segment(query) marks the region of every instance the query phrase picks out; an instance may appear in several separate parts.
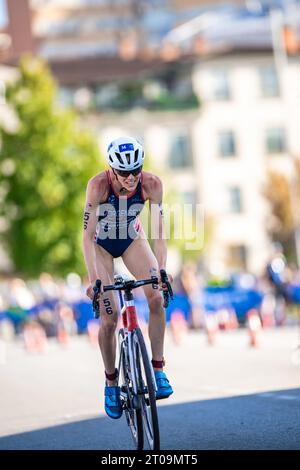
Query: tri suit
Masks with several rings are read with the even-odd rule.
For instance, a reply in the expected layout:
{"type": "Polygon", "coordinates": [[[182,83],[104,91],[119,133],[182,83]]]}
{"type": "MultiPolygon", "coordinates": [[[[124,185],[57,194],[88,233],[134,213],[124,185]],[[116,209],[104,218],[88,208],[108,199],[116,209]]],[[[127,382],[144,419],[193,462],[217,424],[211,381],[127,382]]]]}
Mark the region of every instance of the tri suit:
{"type": "Polygon", "coordinates": [[[141,172],[140,178],[137,187],[134,192],[126,196],[117,195],[114,191],[110,177],[109,171],[105,171],[108,183],[109,189],[107,200],[99,204],[98,223],[94,239],[96,243],[102,247],[115,258],[120,257],[130,245],[138,236],[142,227],[138,216],[143,208],[145,202],[142,185],[143,183],[143,173],[141,172]]]}

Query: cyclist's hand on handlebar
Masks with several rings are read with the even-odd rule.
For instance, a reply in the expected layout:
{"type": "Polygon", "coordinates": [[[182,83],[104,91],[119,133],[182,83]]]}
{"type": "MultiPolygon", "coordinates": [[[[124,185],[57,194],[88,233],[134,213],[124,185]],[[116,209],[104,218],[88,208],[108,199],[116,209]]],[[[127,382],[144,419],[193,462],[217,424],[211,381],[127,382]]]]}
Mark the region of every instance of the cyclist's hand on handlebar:
{"type": "Polygon", "coordinates": [[[173,301],[173,291],[171,286],[171,282],[174,280],[170,274],[170,278],[164,269],[160,269],[160,283],[161,289],[163,293],[164,303],[164,308],[167,308],[169,304],[169,299],[170,297],[173,301]]]}
{"type": "MultiPolygon", "coordinates": [[[[161,279],[161,276],[159,276],[159,282],[160,290],[167,291],[168,291],[168,289],[167,284],[163,283],[161,279]]],[[[173,283],[173,279],[172,275],[167,273],[169,283],[171,284],[173,283]]]]}
{"type": "MultiPolygon", "coordinates": [[[[94,291],[93,289],[95,285],[96,280],[87,287],[86,292],[86,294],[92,301],[94,297],[94,291]]],[[[99,294],[97,299],[98,301],[100,300],[100,296],[103,295],[103,289],[101,284],[101,290],[100,294],[99,294]]]]}

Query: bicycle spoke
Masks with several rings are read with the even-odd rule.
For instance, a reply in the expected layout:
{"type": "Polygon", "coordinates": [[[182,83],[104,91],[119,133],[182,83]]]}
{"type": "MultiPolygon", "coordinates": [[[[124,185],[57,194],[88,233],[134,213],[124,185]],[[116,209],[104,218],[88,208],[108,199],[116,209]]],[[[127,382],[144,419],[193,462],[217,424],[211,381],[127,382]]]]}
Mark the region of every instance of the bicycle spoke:
{"type": "Polygon", "coordinates": [[[158,450],[160,445],[159,434],[158,420],[156,404],[155,388],[153,382],[151,369],[152,367],[150,363],[143,337],[141,331],[138,329],[134,331],[132,344],[135,358],[137,380],[139,389],[139,394],[141,398],[141,408],[144,427],[145,432],[148,443],[151,450],[158,450]]]}

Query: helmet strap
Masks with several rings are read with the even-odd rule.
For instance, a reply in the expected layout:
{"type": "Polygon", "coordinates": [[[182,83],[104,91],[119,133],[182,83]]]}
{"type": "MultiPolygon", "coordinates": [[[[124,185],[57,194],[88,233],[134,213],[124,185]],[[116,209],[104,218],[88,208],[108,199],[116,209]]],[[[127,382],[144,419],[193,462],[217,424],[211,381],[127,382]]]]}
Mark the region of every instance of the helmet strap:
{"type": "MultiPolygon", "coordinates": [[[[117,173],[116,174],[113,167],[112,169],[113,173],[119,183],[121,184],[121,182],[119,181],[117,173]]],[[[121,192],[125,190],[126,190],[126,187],[125,189],[122,185],[119,191],[121,192]]]]}

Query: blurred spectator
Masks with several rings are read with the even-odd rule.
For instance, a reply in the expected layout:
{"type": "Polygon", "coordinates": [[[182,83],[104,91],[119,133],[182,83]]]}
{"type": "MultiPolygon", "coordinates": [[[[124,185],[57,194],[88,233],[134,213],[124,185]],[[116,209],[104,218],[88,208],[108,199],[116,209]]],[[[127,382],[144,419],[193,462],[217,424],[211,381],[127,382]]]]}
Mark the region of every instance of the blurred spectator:
{"type": "MultiPolygon", "coordinates": [[[[185,263],[179,275],[175,278],[173,283],[174,299],[166,310],[167,322],[180,343],[187,324],[192,328],[206,327],[205,315],[219,312],[220,325],[227,329],[237,317],[241,325],[248,309],[263,291],[264,296],[261,307],[263,325],[283,324],[286,316],[287,299],[295,304],[300,305],[300,274],[287,264],[280,246],[276,244],[263,277],[257,280],[251,273],[234,273],[212,284],[200,275],[194,262],[185,263]],[[224,321],[225,310],[228,321],[224,321]]],[[[62,344],[66,344],[73,335],[89,332],[92,342],[96,344],[99,321],[94,321],[90,298],[86,296],[84,284],[78,274],[72,272],[64,279],[56,279],[50,274],[43,272],[38,279],[26,281],[17,277],[0,281],[0,339],[8,340],[23,332],[27,350],[43,350],[46,337],[56,337],[62,344]]],[[[145,330],[149,314],[143,290],[138,288],[135,292],[135,299],[141,326],[145,330]]]]}
{"type": "Polygon", "coordinates": [[[60,342],[65,344],[69,342],[71,336],[77,335],[78,330],[77,325],[74,317],[74,313],[72,308],[66,304],[61,302],[57,305],[56,310],[58,314],[58,339],[60,342]]]}
{"type": "Polygon", "coordinates": [[[54,315],[54,312],[48,308],[44,308],[38,313],[37,318],[38,323],[43,327],[43,328],[47,337],[56,337],[58,333],[58,320],[57,315],[54,315]]]}
{"type": "Polygon", "coordinates": [[[18,278],[14,278],[10,283],[9,289],[9,293],[10,305],[13,306],[19,307],[24,310],[29,310],[35,306],[35,301],[34,297],[32,293],[26,285],[25,281],[18,278]]]}
{"type": "Polygon", "coordinates": [[[203,314],[203,304],[201,292],[202,292],[202,286],[203,282],[200,276],[197,272],[197,267],[196,263],[192,262],[188,262],[183,265],[180,278],[182,286],[188,297],[191,305],[190,328],[198,328],[203,327],[204,323],[203,314]]]}
{"type": "Polygon", "coordinates": [[[41,290],[43,298],[45,301],[50,300],[48,301],[54,300],[59,298],[60,294],[58,286],[51,275],[47,273],[44,272],[40,274],[39,280],[40,290],[41,290]]]}

